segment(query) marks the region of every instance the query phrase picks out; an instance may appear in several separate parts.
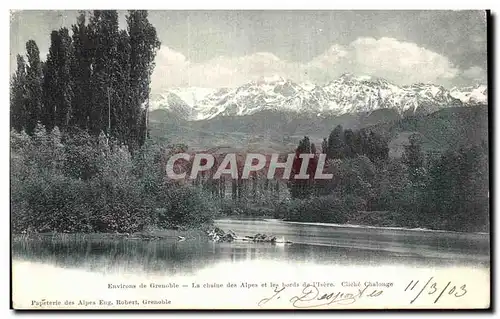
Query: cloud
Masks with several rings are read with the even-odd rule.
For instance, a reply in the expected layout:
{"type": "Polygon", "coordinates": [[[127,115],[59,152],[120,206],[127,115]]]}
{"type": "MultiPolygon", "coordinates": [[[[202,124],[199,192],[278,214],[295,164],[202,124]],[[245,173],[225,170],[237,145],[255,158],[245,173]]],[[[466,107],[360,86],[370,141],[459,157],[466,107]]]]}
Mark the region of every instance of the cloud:
{"type": "Polygon", "coordinates": [[[381,77],[402,85],[423,82],[429,82],[446,85],[451,83],[456,77],[466,77],[473,78],[481,73],[480,68],[474,67],[463,71],[453,65],[447,57],[422,47],[414,43],[401,41],[393,38],[377,38],[361,37],[346,46],[335,44],[321,54],[306,62],[297,62],[284,60],[270,52],[260,52],[238,57],[219,56],[207,61],[199,62],[191,62],[181,53],[166,46],[162,46],[156,58],[156,66],[152,81],[153,91],[174,87],[190,86],[211,87],[231,87],[240,85],[263,76],[278,75],[297,81],[325,82],[334,79],[343,73],[365,74],[381,77]]]}
{"type": "Polygon", "coordinates": [[[162,46],[157,55],[156,60],[160,62],[160,66],[180,66],[187,65],[188,63],[185,56],[181,53],[173,50],[168,47],[164,46],[162,46]]]}
{"type": "Polygon", "coordinates": [[[349,53],[346,48],[340,45],[332,45],[329,49],[320,55],[312,59],[308,64],[310,67],[325,68],[329,68],[334,67],[346,57],[349,53]]]}
{"type": "Polygon", "coordinates": [[[487,77],[487,72],[482,68],[478,66],[473,66],[463,71],[462,74],[464,78],[478,82],[485,82],[487,77]]]}
{"type": "Polygon", "coordinates": [[[180,86],[221,87],[231,87],[240,85],[251,80],[255,80],[263,76],[273,75],[277,74],[282,76],[287,77],[292,73],[294,68],[300,68],[300,65],[283,61],[274,54],[266,52],[260,52],[240,57],[228,57],[222,56],[200,63],[193,63],[187,60],[185,56],[163,45],[157,55],[155,70],[152,77],[152,91],[164,88],[180,86]]]}
{"type": "Polygon", "coordinates": [[[414,43],[399,41],[393,38],[383,38],[379,39],[369,38],[360,38],[350,43],[349,58],[348,58],[353,65],[356,73],[365,73],[369,75],[376,75],[393,80],[398,83],[405,84],[409,84],[417,82],[436,82],[453,78],[458,75],[459,70],[452,65],[448,58],[444,56],[419,46],[414,43]]]}

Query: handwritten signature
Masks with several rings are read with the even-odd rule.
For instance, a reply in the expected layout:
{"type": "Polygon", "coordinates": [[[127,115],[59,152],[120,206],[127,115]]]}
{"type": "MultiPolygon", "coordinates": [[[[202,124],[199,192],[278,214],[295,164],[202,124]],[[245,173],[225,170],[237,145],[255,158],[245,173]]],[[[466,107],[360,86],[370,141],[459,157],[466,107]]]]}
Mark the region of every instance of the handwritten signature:
{"type": "MultiPolygon", "coordinates": [[[[335,292],[320,292],[316,286],[309,284],[302,289],[301,293],[292,297],[288,300],[293,307],[302,309],[319,307],[337,304],[338,305],[349,305],[353,304],[362,298],[375,298],[383,295],[384,290],[368,286],[362,288],[358,288],[356,292],[337,291],[335,292]]],[[[402,292],[406,293],[410,293],[410,305],[423,297],[421,295],[432,296],[434,305],[444,296],[456,298],[460,298],[468,293],[466,284],[454,284],[450,281],[446,283],[438,281],[434,277],[430,277],[427,281],[415,280],[411,280],[402,292]]],[[[276,286],[271,296],[262,299],[258,302],[258,306],[260,307],[284,297],[283,291],[285,290],[285,286],[280,287],[276,286]]]]}
{"type": "MultiPolygon", "coordinates": [[[[292,297],[289,300],[293,307],[302,309],[326,306],[334,304],[345,305],[349,305],[364,297],[375,298],[383,294],[383,290],[374,289],[368,286],[362,289],[358,289],[358,291],[354,293],[344,292],[333,292],[321,293],[317,287],[312,285],[306,285],[300,294],[292,297]]],[[[271,301],[276,300],[281,298],[281,294],[285,289],[287,287],[275,287],[273,296],[261,299],[257,305],[261,307],[271,301]]]]}

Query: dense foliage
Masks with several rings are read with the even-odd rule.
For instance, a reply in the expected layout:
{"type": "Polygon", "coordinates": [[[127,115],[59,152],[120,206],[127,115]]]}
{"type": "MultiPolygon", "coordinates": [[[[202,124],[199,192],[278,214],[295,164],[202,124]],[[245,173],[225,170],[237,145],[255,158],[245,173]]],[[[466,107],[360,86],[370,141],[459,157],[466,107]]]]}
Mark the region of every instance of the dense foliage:
{"type": "Polygon", "coordinates": [[[218,207],[213,205],[209,194],[198,188],[191,185],[172,185],[165,180],[161,162],[165,152],[161,147],[147,142],[133,158],[127,147],[109,141],[103,133],[96,139],[85,131],[72,135],[63,135],[56,126],[49,134],[42,125],[37,125],[32,138],[25,133],[11,132],[11,204],[12,224],[14,232],[45,232],[49,231],[68,232],[136,232],[150,226],[159,228],[198,227],[211,223],[213,216],[217,213],[218,207]]]}
{"type": "MultiPolygon", "coordinates": [[[[423,154],[421,137],[416,134],[411,135],[401,158],[389,158],[386,154],[387,142],[373,133],[345,131],[343,135],[340,125],[332,131],[330,138],[322,143],[329,158],[326,171],[334,175],[331,180],[297,182],[292,180],[289,184],[292,200],[283,203],[276,213],[276,217],[298,221],[350,223],[358,223],[378,226],[420,227],[464,231],[488,231],[489,219],[489,189],[488,146],[486,142],[476,145],[449,150],[438,156],[423,154]],[[369,150],[365,155],[362,151],[351,151],[358,148],[349,146],[347,136],[369,136],[374,145],[370,142],[360,143],[359,150],[369,150]],[[300,184],[300,193],[296,190],[300,184]]],[[[310,142],[306,136],[298,146],[297,152],[309,152],[310,148],[302,146],[310,142]]]]}

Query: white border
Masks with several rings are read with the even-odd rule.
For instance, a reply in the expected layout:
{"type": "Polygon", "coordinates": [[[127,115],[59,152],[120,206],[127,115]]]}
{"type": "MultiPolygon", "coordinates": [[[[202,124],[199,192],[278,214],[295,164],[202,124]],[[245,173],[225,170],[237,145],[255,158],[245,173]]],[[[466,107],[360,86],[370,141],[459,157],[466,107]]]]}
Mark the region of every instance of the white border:
{"type": "Polygon", "coordinates": [[[371,10],[418,9],[422,10],[435,9],[447,10],[452,9],[456,10],[465,9],[485,9],[492,8],[495,2],[493,0],[457,1],[450,2],[446,1],[425,0],[417,1],[366,1],[361,0],[339,1],[334,2],[321,0],[295,1],[291,0],[285,1],[254,0],[250,1],[233,1],[213,0],[209,1],[191,0],[161,2],[152,0],[136,1],[131,0],[117,1],[113,2],[109,1],[89,0],[84,2],[59,1],[55,0],[39,1],[18,0],[10,5],[10,9],[24,9],[31,8],[51,10],[56,9],[107,9],[111,8],[116,9],[137,9],[180,10],[191,9],[195,10],[206,9],[300,9],[352,10],[354,9],[371,10]]]}
{"type": "MultiPolygon", "coordinates": [[[[3,259],[1,265],[3,271],[0,284],[2,291],[2,317],[13,317],[14,313],[8,310],[10,297],[9,284],[10,261],[9,256],[9,185],[9,60],[9,54],[9,9],[125,9],[170,9],[174,10],[189,9],[319,9],[376,9],[380,10],[397,9],[492,9],[493,13],[500,12],[497,0],[451,1],[422,0],[418,1],[367,1],[354,0],[344,1],[328,1],[320,0],[272,2],[268,0],[236,1],[223,1],[219,0],[201,1],[186,0],[164,2],[148,0],[124,0],[115,2],[99,0],[89,0],[82,2],[45,0],[41,1],[31,1],[19,0],[12,3],[2,2],[2,6],[7,5],[1,12],[0,32],[2,33],[2,60],[0,72],[2,81],[0,85],[3,102],[0,107],[0,128],[3,132],[0,136],[1,156],[0,177],[1,193],[0,202],[3,208],[0,212],[2,229],[1,233],[4,239],[1,249],[3,259]]],[[[349,314],[349,317],[386,317],[388,313],[363,313],[349,314]]],[[[288,315],[292,313],[251,313],[263,317],[273,317],[281,315],[288,315]]],[[[425,314],[416,312],[408,315],[417,316],[424,315],[429,318],[439,318],[441,313],[425,314]]],[[[498,58],[498,33],[494,33],[496,52],[494,59],[498,58]]],[[[497,127],[495,137],[495,149],[499,148],[499,129],[497,127]]],[[[178,313],[147,313],[163,316],[174,316],[178,313]]],[[[480,314],[460,313],[451,314],[472,317],[480,314]]],[[[496,109],[495,116],[495,123],[499,123],[500,112],[496,109]]],[[[53,313],[37,314],[46,318],[53,318],[53,313]]],[[[200,313],[182,314],[184,316],[196,318],[200,313]]],[[[325,315],[337,316],[346,314],[336,312],[332,312],[325,315]]],[[[499,229],[498,225],[500,217],[496,217],[494,229],[499,229]]],[[[78,314],[95,316],[97,313],[90,312],[78,314]]],[[[498,198],[500,192],[497,188],[493,198],[498,198]]],[[[498,290],[495,296],[495,303],[498,307],[498,290]]],[[[496,68],[490,71],[498,74],[498,62],[496,68]]],[[[495,98],[494,105],[498,107],[498,98],[495,98]]],[[[139,316],[145,315],[132,313],[128,315],[139,316]]],[[[56,315],[66,317],[68,313],[56,315]]],[[[117,316],[116,312],[106,316],[117,316]]],[[[401,313],[390,313],[399,317],[401,313]]],[[[491,82],[488,89],[493,90],[491,82]]],[[[496,16],[495,25],[497,26],[498,18],[496,16]]],[[[495,271],[498,277],[498,266],[495,271]]],[[[300,316],[308,316],[301,312],[300,316]]],[[[210,315],[220,316],[220,313],[210,315]]],[[[497,157],[496,165],[500,161],[497,157]]],[[[495,178],[497,177],[498,171],[496,170],[495,178]]],[[[32,315],[23,314],[27,317],[32,315]]]]}

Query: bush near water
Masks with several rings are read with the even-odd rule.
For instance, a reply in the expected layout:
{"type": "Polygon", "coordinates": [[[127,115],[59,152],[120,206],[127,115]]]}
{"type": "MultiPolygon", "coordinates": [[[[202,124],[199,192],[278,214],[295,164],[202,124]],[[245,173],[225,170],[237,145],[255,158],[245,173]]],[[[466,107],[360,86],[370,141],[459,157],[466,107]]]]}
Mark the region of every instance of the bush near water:
{"type": "Polygon", "coordinates": [[[216,210],[206,193],[194,186],[174,186],[164,181],[162,168],[159,160],[162,149],[155,145],[146,144],[136,156],[132,157],[126,147],[121,147],[108,141],[103,133],[96,141],[84,132],[76,136],[63,137],[56,128],[49,133],[39,124],[32,138],[24,133],[11,132],[11,204],[12,224],[14,232],[30,231],[35,232],[133,232],[142,230],[147,226],[156,226],[162,228],[197,227],[211,222],[216,210]]]}

